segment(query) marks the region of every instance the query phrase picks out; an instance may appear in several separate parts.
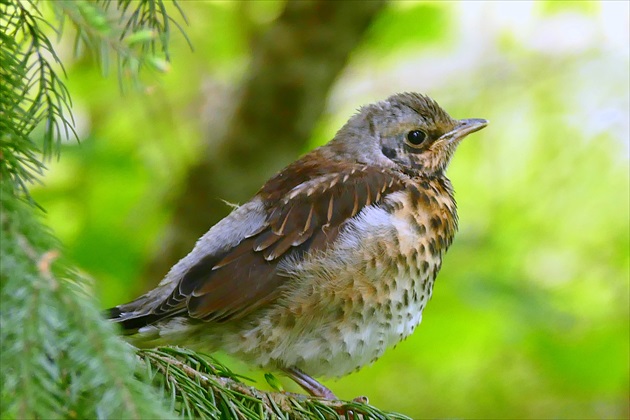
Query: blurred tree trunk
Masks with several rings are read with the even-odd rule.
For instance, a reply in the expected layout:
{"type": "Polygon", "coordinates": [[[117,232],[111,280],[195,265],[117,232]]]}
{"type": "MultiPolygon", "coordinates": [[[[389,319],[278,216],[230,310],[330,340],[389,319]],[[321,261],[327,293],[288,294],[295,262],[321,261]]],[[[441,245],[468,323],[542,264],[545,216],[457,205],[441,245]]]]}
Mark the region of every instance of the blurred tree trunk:
{"type": "Polygon", "coordinates": [[[225,126],[209,128],[222,135],[208,144],[203,158],[190,171],[176,203],[173,219],[162,242],[162,249],[146,269],[143,284],[148,288],[161,279],[172,265],[190,251],[198,238],[230,211],[219,199],[242,203],[251,197],[267,178],[295,159],[303,151],[313,128],[323,111],[329,90],[348,60],[350,54],[360,42],[375,15],[383,8],[385,1],[289,1],[281,15],[255,43],[249,73],[242,86],[230,117],[224,122],[225,126]]]}

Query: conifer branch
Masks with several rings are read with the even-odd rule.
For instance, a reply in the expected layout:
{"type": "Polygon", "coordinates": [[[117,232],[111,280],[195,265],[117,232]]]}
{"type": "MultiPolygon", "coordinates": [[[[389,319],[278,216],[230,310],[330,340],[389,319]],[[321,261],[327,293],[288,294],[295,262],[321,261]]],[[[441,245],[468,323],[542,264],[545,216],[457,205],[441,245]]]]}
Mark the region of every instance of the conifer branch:
{"type": "Polygon", "coordinates": [[[135,375],[139,365],[131,347],[117,338],[114,331],[114,326],[103,320],[95,302],[86,293],[89,288],[86,280],[70,269],[59,256],[60,246],[45,228],[41,226],[32,213],[32,208],[18,198],[6,182],[0,185],[0,256],[2,263],[0,270],[1,298],[0,323],[0,347],[2,379],[0,410],[0,418],[159,418],[172,417],[156,391],[135,375]]]}
{"type": "MultiPolygon", "coordinates": [[[[36,182],[44,170],[44,162],[58,152],[61,140],[76,138],[70,94],[60,74],[66,73],[48,34],[61,37],[65,21],[70,21],[76,32],[75,53],[83,47],[95,55],[104,73],[108,71],[112,55],[116,56],[120,86],[122,90],[128,80],[136,87],[140,87],[140,71],[145,67],[160,72],[168,71],[170,33],[172,24],[188,39],[177,21],[170,15],[163,0],[116,1],[116,10],[109,10],[112,2],[108,0],[94,2],[61,0],[51,2],[0,0],[0,111],[0,178],[8,180],[24,196],[28,197],[28,184],[36,182]],[[45,20],[40,8],[43,3],[52,6],[58,21],[54,25],[45,20]]],[[[185,22],[185,18],[178,4],[174,0],[172,4],[185,22]]]]}
{"type": "Polygon", "coordinates": [[[58,67],[63,73],[63,67],[43,27],[49,26],[42,18],[34,2],[25,2],[2,0],[0,6],[0,77],[3,81],[0,86],[0,176],[4,179],[10,179],[15,187],[28,195],[27,183],[34,182],[41,173],[44,167],[43,161],[51,156],[56,149],[63,135],[67,137],[74,136],[73,122],[71,114],[71,101],[67,89],[53,68],[58,67]],[[43,126],[41,146],[32,137],[33,132],[39,125],[43,126]]]}
{"type": "Polygon", "coordinates": [[[331,401],[285,392],[266,392],[245,384],[241,381],[242,377],[236,374],[210,356],[201,354],[185,349],[173,347],[161,347],[153,350],[139,350],[138,355],[144,359],[154,383],[164,389],[165,394],[171,397],[171,408],[190,418],[228,418],[233,419],[278,418],[331,419],[341,418],[354,419],[409,419],[403,415],[394,413],[386,413],[372,406],[358,402],[331,401]]]}

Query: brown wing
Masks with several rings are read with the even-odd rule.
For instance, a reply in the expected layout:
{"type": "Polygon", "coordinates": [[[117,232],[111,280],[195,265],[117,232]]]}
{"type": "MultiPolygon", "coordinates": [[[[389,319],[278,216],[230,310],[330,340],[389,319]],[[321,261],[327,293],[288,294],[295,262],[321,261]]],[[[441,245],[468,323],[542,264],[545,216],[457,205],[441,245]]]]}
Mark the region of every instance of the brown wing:
{"type": "Polygon", "coordinates": [[[176,289],[161,305],[153,310],[149,318],[151,322],[188,310],[190,317],[204,320],[223,321],[241,318],[278,297],[286,280],[278,271],[278,263],[288,257],[300,259],[304,254],[326,249],[336,238],[345,222],[367,206],[380,202],[384,195],[403,189],[406,183],[400,175],[385,169],[377,169],[361,165],[351,165],[332,162],[326,164],[298,161],[271,179],[259,192],[268,213],[267,224],[259,231],[223,254],[207,256],[185,274],[176,289]]]}
{"type": "Polygon", "coordinates": [[[212,258],[206,263],[192,269],[181,282],[181,294],[189,296],[188,309],[192,317],[217,321],[239,318],[277,298],[286,279],[278,273],[277,267],[279,262],[286,257],[301,258],[307,253],[323,250],[334,241],[344,223],[365,207],[381,201],[383,195],[405,188],[403,179],[388,170],[375,169],[365,166],[353,166],[337,164],[308,166],[302,164],[290,166],[267,183],[259,193],[265,202],[269,213],[267,228],[246,239],[217,260],[212,258]]]}

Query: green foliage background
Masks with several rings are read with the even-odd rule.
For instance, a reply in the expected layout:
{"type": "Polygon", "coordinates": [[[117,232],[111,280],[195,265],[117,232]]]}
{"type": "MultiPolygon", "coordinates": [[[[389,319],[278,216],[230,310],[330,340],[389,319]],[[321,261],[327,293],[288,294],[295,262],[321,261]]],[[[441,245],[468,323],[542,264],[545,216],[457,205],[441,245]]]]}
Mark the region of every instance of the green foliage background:
{"type": "MultiPolygon", "coordinates": [[[[628,417],[629,373],[629,85],[628,4],[624,2],[391,3],[379,16],[332,91],[326,112],[312,138],[312,147],[325,143],[358,106],[400,91],[419,91],[435,97],[455,118],[488,118],[491,126],[464,142],[455,157],[449,172],[458,196],[461,230],[447,256],[421,326],[414,335],[369,368],[328,384],[342,399],[368,394],[371,404],[415,417],[609,418],[628,417]]],[[[71,39],[63,39],[59,52],[66,65],[81,145],[71,140],[64,144],[60,161],[51,161],[42,187],[32,188],[35,199],[47,212],[48,222],[65,246],[64,254],[95,278],[103,308],[131,299],[147,287],[136,281],[146,263],[158,253],[177,191],[222,108],[228,105],[246,71],[252,39],[280,13],[283,2],[214,3],[197,1],[181,3],[190,21],[186,31],[196,51],[191,52],[182,36],[171,39],[172,66],[166,76],[150,77],[143,91],[121,94],[115,77],[103,78],[91,57],[81,55],[73,61],[71,39]]],[[[245,374],[238,361],[227,361],[234,370],[245,374]]],[[[225,206],[218,196],[216,206],[225,206]]]]}

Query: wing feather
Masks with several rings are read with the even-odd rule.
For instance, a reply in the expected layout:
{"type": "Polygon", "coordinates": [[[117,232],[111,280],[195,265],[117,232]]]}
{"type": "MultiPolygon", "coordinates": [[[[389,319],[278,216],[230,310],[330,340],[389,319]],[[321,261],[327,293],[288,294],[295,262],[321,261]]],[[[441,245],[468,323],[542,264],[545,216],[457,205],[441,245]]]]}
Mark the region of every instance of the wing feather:
{"type": "MultiPolygon", "coordinates": [[[[308,253],[323,251],[333,243],[347,221],[367,206],[379,203],[385,195],[405,188],[407,184],[405,176],[393,171],[368,167],[363,165],[332,162],[313,164],[310,158],[290,166],[270,180],[258,193],[269,216],[265,225],[230,249],[218,255],[209,255],[203,258],[183,275],[178,285],[167,298],[155,306],[149,314],[143,314],[149,324],[186,310],[191,318],[220,322],[242,318],[257,309],[275,300],[280,294],[288,279],[279,272],[277,264],[285,258],[302,259],[308,253]]],[[[129,320],[137,328],[138,322],[129,320]]]]}

